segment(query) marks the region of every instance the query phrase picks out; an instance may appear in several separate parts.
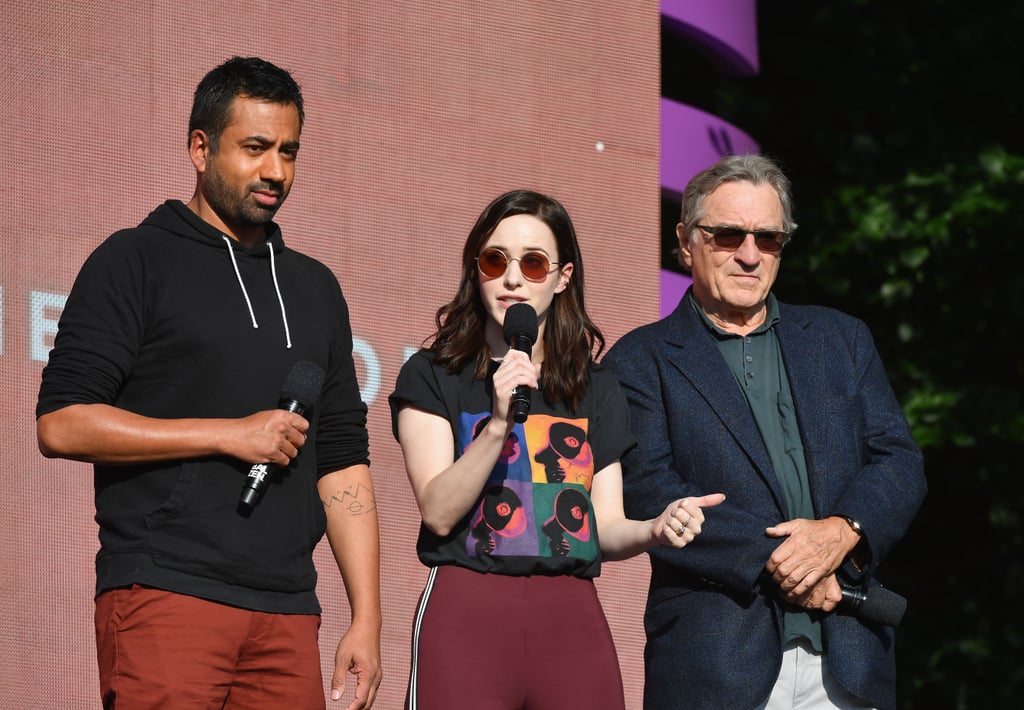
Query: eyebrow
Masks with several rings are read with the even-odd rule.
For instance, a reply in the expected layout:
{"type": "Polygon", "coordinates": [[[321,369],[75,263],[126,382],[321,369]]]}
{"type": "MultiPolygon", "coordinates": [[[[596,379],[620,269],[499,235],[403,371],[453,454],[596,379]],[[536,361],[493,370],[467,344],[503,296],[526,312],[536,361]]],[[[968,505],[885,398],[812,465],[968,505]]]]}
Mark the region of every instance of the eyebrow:
{"type": "MultiPolygon", "coordinates": [[[[249,141],[253,141],[258,143],[262,146],[272,146],[276,142],[258,134],[257,134],[246,137],[242,142],[249,141]]],[[[299,141],[286,141],[281,144],[282,148],[298,151],[300,145],[299,141]]]]}
{"type": "Polygon", "coordinates": [[[759,232],[765,232],[784,231],[782,227],[761,227],[747,228],[739,225],[729,224],[715,225],[716,228],[725,228],[743,230],[748,233],[759,232]]]}
{"type": "MultiPolygon", "coordinates": [[[[522,249],[524,253],[529,252],[538,252],[550,257],[551,255],[545,248],[537,246],[524,246],[522,249]]],[[[483,248],[496,248],[506,252],[511,252],[511,247],[498,243],[492,243],[484,246],[483,248]]]]}

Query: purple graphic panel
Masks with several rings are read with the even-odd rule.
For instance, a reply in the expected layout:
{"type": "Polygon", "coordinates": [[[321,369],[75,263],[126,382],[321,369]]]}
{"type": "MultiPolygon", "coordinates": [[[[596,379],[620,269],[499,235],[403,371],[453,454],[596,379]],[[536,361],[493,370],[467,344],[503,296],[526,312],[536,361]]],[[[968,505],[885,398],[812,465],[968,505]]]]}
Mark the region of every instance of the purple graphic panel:
{"type": "Polygon", "coordinates": [[[697,43],[707,48],[710,55],[736,74],[743,75],[757,74],[759,68],[756,23],[756,0],[661,0],[661,13],[666,26],[681,35],[691,38],[697,43]]]}
{"type": "Polygon", "coordinates": [[[660,286],[660,306],[659,317],[664,318],[674,310],[692,281],[689,276],[673,271],[663,269],[661,273],[660,286]]]}
{"type": "MultiPolygon", "coordinates": [[[[723,155],[759,151],[759,147],[750,136],[732,125],[712,115],[689,106],[677,103],[663,97],[660,104],[661,139],[660,180],[663,195],[678,202],[687,183],[695,174],[717,161],[723,155]]],[[[755,75],[759,69],[756,24],[756,0],[661,0],[662,21],[665,27],[715,60],[732,75],[755,75]]],[[[674,271],[662,270],[660,280],[660,317],[665,317],[675,308],[690,283],[689,277],[674,271]]]]}
{"type": "MultiPolygon", "coordinates": [[[[687,183],[695,174],[717,161],[722,155],[759,151],[759,145],[747,134],[715,116],[691,107],[661,98],[661,185],[663,194],[678,202],[687,183]]],[[[662,270],[660,290],[660,317],[665,317],[675,308],[690,282],[688,277],[673,271],[662,270]]]]}
{"type": "Polygon", "coordinates": [[[679,197],[687,183],[696,173],[712,164],[724,155],[759,151],[759,146],[749,135],[717,117],[689,106],[661,98],[660,102],[661,118],[661,152],[660,165],[662,190],[679,197]]]}

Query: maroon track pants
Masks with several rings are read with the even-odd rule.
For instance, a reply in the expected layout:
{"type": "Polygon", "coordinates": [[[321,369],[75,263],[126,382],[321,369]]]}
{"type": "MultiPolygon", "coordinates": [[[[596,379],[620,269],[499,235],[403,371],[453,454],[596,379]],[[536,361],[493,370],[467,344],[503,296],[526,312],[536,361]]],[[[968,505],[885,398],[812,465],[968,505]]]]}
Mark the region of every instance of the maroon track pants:
{"type": "Polygon", "coordinates": [[[407,703],[407,710],[547,710],[579,708],[590,710],[624,710],[624,690],[612,637],[592,581],[568,576],[516,577],[479,573],[452,566],[432,568],[418,607],[413,630],[413,657],[407,703]]]}

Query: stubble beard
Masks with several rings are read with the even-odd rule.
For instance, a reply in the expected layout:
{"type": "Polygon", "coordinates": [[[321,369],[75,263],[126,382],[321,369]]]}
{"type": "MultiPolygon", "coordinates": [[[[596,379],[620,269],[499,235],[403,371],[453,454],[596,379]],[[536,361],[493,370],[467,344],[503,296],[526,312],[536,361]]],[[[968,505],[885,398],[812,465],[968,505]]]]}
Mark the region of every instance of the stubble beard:
{"type": "Polygon", "coordinates": [[[285,195],[282,187],[260,183],[247,184],[242,194],[236,194],[217,170],[207,171],[205,182],[204,196],[207,202],[226,224],[247,227],[263,226],[272,221],[277,211],[284,202],[285,195]],[[253,190],[268,189],[277,190],[280,195],[278,202],[273,208],[262,206],[250,197],[253,190]]]}

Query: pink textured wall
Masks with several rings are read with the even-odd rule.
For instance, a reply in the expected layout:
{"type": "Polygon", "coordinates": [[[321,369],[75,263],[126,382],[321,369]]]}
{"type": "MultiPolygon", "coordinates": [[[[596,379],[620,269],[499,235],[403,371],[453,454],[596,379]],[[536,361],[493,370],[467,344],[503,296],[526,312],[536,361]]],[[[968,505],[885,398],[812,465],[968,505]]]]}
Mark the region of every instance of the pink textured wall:
{"type": "MultiPolygon", "coordinates": [[[[426,573],[413,556],[418,517],[391,429],[385,400],[408,348],[415,348],[431,330],[433,312],[454,290],[460,246],[478,211],[498,193],[521,186],[546,191],[565,202],[577,224],[587,264],[588,304],[610,340],[658,315],[659,105],[658,54],[659,10],[657,2],[549,3],[347,2],[237,3],[6,0],[0,6],[0,118],[5,142],[4,218],[0,225],[0,445],[4,453],[0,467],[0,706],[13,708],[98,707],[92,623],[93,557],[97,549],[90,466],[44,459],[36,452],[33,413],[39,377],[64,296],[86,255],[113,230],[138,223],[162,199],[191,197],[195,178],[184,148],[191,93],[205,71],[233,54],[259,54],[295,72],[307,99],[307,121],[294,191],[279,216],[287,242],[327,263],[338,275],[351,305],[364,393],[370,408],[371,447],[384,547],[384,681],[376,708],[400,708],[406,680],[412,611],[426,573]]],[[[607,565],[599,586],[620,652],[630,707],[639,707],[647,562],[644,558],[607,565]]],[[[317,552],[325,614],[321,646],[328,660],[347,621],[345,596],[325,545],[317,552]]]]}

